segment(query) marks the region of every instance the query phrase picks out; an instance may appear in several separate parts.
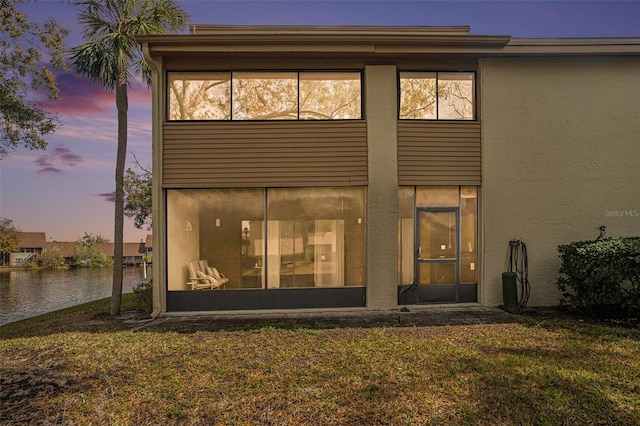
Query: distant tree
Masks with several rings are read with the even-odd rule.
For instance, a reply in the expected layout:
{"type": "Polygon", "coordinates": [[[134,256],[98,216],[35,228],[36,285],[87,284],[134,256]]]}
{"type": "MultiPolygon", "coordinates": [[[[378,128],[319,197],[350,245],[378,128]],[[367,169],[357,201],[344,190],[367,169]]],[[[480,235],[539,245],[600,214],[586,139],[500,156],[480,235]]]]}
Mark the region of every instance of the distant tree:
{"type": "Polygon", "coordinates": [[[127,170],[124,179],[125,205],[124,210],[126,216],[134,219],[134,226],[140,230],[146,225],[150,228],[152,219],[152,174],[150,168],[141,166],[136,157],[136,167],[143,172],[139,174],[130,168],[127,170]]]}
{"type": "Polygon", "coordinates": [[[111,266],[113,263],[112,259],[105,253],[96,246],[96,244],[108,242],[108,239],[100,235],[95,236],[89,233],[85,233],[84,236],[79,239],[74,249],[74,261],[77,265],[87,267],[93,267],[97,266],[102,267],[107,266],[111,266]]]}
{"type": "Polygon", "coordinates": [[[9,260],[10,253],[19,251],[18,232],[19,232],[15,227],[12,220],[5,218],[0,218],[0,264],[6,264],[9,260]]]}
{"type": "Polygon", "coordinates": [[[63,51],[65,38],[68,34],[68,30],[58,25],[55,20],[49,19],[43,23],[30,22],[27,16],[19,10],[19,5],[31,0],[0,0],[0,160],[20,145],[32,150],[45,149],[47,145],[44,136],[53,133],[60,124],[57,115],[46,110],[44,106],[36,103],[29,99],[29,89],[37,90],[45,93],[49,100],[57,99],[59,93],[52,69],[64,69],[63,51]],[[43,61],[50,61],[49,66],[43,61]]]}
{"type": "Polygon", "coordinates": [[[101,235],[94,235],[90,233],[85,232],[84,236],[83,236],[78,239],[78,243],[84,245],[88,246],[93,245],[100,243],[108,243],[109,239],[101,235]]]}
{"type": "Polygon", "coordinates": [[[42,267],[46,269],[55,269],[59,268],[64,265],[64,258],[61,253],[59,249],[53,247],[51,248],[45,248],[41,256],[42,267]]]}
{"type": "Polygon", "coordinates": [[[85,42],[71,50],[71,61],[75,71],[100,84],[109,91],[115,91],[118,125],[117,138],[118,142],[115,177],[114,264],[111,302],[110,311],[111,315],[119,315],[121,306],[123,274],[124,178],[127,144],[128,86],[135,83],[134,74],[141,73],[147,84],[151,84],[151,71],[149,65],[144,62],[136,37],[142,35],[161,34],[167,31],[176,31],[182,29],[188,21],[188,15],[177,5],[175,0],[87,0],[74,2],[80,7],[79,20],[84,27],[83,35],[85,42]]]}

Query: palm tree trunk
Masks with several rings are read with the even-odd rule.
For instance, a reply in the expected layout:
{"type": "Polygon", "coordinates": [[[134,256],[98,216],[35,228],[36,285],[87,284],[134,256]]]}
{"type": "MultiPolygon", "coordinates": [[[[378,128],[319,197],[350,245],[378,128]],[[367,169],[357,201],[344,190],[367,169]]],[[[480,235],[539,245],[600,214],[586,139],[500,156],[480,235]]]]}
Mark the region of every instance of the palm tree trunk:
{"type": "Polygon", "coordinates": [[[115,190],[115,202],[114,255],[113,277],[111,303],[110,308],[110,315],[115,316],[120,314],[122,294],[123,278],[123,239],[124,217],[124,190],[123,186],[125,165],[126,161],[127,139],[128,117],[128,100],[126,84],[118,83],[115,89],[118,123],[118,141],[116,165],[115,180],[116,185],[115,190]]]}

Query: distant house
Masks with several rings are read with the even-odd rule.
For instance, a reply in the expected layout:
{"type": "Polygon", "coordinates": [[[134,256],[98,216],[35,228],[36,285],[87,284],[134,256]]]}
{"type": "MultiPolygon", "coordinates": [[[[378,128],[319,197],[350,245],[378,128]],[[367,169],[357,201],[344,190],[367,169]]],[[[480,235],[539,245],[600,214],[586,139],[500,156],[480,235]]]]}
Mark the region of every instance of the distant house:
{"type": "Polygon", "coordinates": [[[38,261],[46,244],[46,234],[43,232],[18,232],[18,241],[19,251],[10,254],[10,258],[9,262],[10,266],[21,266],[28,262],[34,261],[38,261]]]}
{"type": "MultiPolygon", "coordinates": [[[[143,257],[145,251],[143,243],[124,243],[123,250],[123,263],[126,265],[138,265],[142,263],[143,257]]],[[[114,252],[114,243],[108,242],[110,243],[100,243],[96,244],[96,247],[103,251],[107,255],[113,258],[114,252]]]]}
{"type": "Polygon", "coordinates": [[[46,243],[45,248],[47,250],[57,250],[62,256],[64,260],[65,264],[69,265],[73,264],[74,250],[78,242],[64,242],[52,241],[46,243]]]}
{"type": "MultiPolygon", "coordinates": [[[[65,264],[74,265],[74,253],[77,242],[46,241],[46,236],[44,232],[20,232],[18,236],[19,246],[19,251],[10,254],[10,266],[19,267],[30,261],[39,261],[43,251],[47,249],[56,250],[61,254],[64,259],[65,264]]],[[[138,243],[124,243],[124,265],[138,265],[143,262],[143,258],[147,253],[146,243],[142,241],[138,243]]],[[[114,251],[114,243],[99,243],[95,246],[102,251],[108,256],[113,257],[114,251]]],[[[149,236],[146,240],[150,240],[149,236]]]]}

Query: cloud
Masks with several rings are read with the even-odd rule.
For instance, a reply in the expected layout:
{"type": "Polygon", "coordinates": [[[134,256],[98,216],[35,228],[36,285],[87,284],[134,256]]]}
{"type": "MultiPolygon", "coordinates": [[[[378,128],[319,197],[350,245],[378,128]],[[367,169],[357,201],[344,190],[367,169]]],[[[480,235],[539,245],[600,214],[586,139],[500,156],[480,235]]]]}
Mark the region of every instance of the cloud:
{"type": "Polygon", "coordinates": [[[68,148],[64,146],[56,146],[47,154],[39,156],[34,162],[39,168],[37,171],[38,174],[63,174],[65,168],[71,168],[76,166],[84,161],[82,157],[74,153],[68,148]]]}
{"type": "Polygon", "coordinates": [[[53,166],[52,165],[50,156],[44,155],[39,157],[33,162],[37,165],[42,168],[49,167],[53,166]]]}
{"type": "Polygon", "coordinates": [[[152,95],[151,89],[147,88],[145,84],[135,84],[128,88],[128,95],[129,101],[132,102],[148,103],[150,109],[151,105],[152,95]]]}
{"type": "Polygon", "coordinates": [[[96,197],[99,197],[105,199],[103,200],[110,203],[114,202],[114,194],[112,193],[104,193],[100,194],[95,194],[96,197]]]}
{"type": "MultiPolygon", "coordinates": [[[[61,72],[56,75],[56,84],[59,90],[59,98],[51,102],[43,91],[34,93],[35,101],[48,111],[61,114],[63,120],[69,117],[88,116],[92,117],[110,114],[116,117],[115,95],[97,83],[90,81],[87,77],[69,72],[61,72]]],[[[129,103],[151,103],[151,91],[142,83],[135,81],[128,89],[129,103]]]]}
{"type": "Polygon", "coordinates": [[[38,174],[44,174],[59,175],[64,173],[62,170],[54,167],[46,167],[37,171],[38,174]]]}
{"type": "Polygon", "coordinates": [[[75,154],[69,149],[63,146],[56,146],[53,151],[53,155],[66,165],[72,167],[82,162],[83,160],[81,156],[75,154]]]}
{"type": "Polygon", "coordinates": [[[59,99],[51,103],[46,107],[59,113],[64,117],[68,115],[89,115],[93,116],[106,114],[111,112],[115,105],[115,99],[113,94],[108,92],[99,85],[90,81],[86,78],[72,73],[62,73],[57,75],[56,79],[56,83],[60,91],[59,99]]]}

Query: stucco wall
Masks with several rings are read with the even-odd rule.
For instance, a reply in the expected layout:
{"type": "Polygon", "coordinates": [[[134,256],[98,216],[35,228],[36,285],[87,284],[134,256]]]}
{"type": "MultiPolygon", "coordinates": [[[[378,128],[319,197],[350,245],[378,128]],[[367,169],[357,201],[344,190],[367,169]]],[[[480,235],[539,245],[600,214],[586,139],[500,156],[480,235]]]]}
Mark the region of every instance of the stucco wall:
{"type": "Polygon", "coordinates": [[[640,235],[640,67],[640,58],[534,58],[486,59],[481,61],[481,103],[483,170],[482,202],[483,268],[481,300],[484,305],[502,304],[501,274],[507,266],[509,239],[520,239],[527,243],[531,289],[530,306],[557,304],[560,296],[555,286],[559,264],[557,246],[568,242],[598,237],[598,226],[606,225],[608,236],[640,235]]]}
{"type": "Polygon", "coordinates": [[[397,112],[396,101],[397,97],[395,65],[366,66],[365,91],[367,125],[369,182],[367,200],[367,306],[370,310],[397,307],[397,242],[398,194],[397,161],[397,130],[396,126],[397,112]]]}

